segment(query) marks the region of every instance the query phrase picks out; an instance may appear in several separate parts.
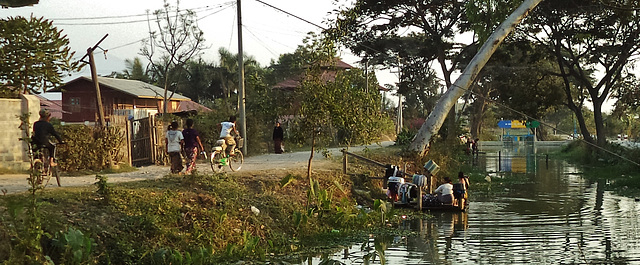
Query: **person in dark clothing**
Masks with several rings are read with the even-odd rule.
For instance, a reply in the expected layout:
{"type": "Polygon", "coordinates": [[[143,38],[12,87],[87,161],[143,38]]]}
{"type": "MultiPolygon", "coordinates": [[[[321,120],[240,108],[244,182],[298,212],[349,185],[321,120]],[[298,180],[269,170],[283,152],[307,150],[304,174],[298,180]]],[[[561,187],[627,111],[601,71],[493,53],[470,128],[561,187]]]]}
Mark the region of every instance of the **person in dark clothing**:
{"type": "Polygon", "coordinates": [[[274,148],[275,154],[279,154],[283,153],[283,136],[284,138],[282,126],[281,128],[280,123],[281,122],[276,122],[273,133],[274,148]]]}
{"type": "Polygon", "coordinates": [[[59,143],[63,143],[61,136],[56,132],[53,126],[50,122],[51,114],[48,110],[44,109],[39,112],[40,119],[33,124],[33,130],[32,143],[34,147],[34,152],[42,148],[46,148],[48,150],[48,154],[49,162],[51,166],[56,166],[53,155],[55,150],[55,146],[51,143],[49,138],[52,136],[56,138],[59,143]]]}
{"type": "Polygon", "coordinates": [[[182,132],[184,139],[184,144],[183,149],[186,156],[187,161],[186,174],[190,174],[196,167],[196,159],[199,151],[203,152],[204,150],[203,146],[200,139],[198,131],[192,128],[194,123],[193,119],[186,119],[186,128],[182,132]]]}

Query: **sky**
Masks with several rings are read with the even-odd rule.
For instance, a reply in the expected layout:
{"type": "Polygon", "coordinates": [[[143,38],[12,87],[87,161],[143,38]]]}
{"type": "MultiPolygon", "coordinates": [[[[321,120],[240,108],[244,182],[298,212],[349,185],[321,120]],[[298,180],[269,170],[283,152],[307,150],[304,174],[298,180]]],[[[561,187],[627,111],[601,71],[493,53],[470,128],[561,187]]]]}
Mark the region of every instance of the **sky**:
{"type": "MultiPolygon", "coordinates": [[[[0,9],[0,16],[4,18],[14,16],[30,17],[31,15],[48,19],[69,38],[71,50],[76,52],[75,58],[79,59],[85,55],[88,48],[93,47],[104,35],[109,34],[94,54],[98,75],[106,75],[114,71],[121,72],[125,69],[124,60],[136,57],[144,58],[139,54],[142,46],[141,40],[149,36],[149,24],[155,30],[153,11],[161,9],[164,2],[160,0],[121,0],[99,1],[77,0],[40,0],[39,4],[28,7],[0,9]],[[151,20],[147,21],[147,10],[151,20]]],[[[268,66],[272,60],[276,61],[280,54],[293,53],[310,31],[318,33],[322,30],[316,26],[329,27],[325,22],[331,11],[339,7],[333,0],[259,0],[299,17],[294,17],[255,0],[242,0],[243,46],[244,53],[253,57],[263,66],[268,66]]],[[[202,57],[207,61],[219,62],[218,49],[223,47],[235,54],[238,50],[236,1],[216,0],[182,0],[178,3],[181,9],[190,9],[196,12],[199,26],[204,33],[206,48],[202,57]]],[[[388,71],[377,71],[380,84],[395,84],[398,76],[388,71]]],[[[357,68],[359,59],[343,49],[338,55],[346,62],[357,68]]],[[[90,76],[89,67],[84,67],[82,72],[64,80],[68,81],[79,76],[90,76]]],[[[175,6],[175,0],[169,0],[170,4],[175,6]]]]}

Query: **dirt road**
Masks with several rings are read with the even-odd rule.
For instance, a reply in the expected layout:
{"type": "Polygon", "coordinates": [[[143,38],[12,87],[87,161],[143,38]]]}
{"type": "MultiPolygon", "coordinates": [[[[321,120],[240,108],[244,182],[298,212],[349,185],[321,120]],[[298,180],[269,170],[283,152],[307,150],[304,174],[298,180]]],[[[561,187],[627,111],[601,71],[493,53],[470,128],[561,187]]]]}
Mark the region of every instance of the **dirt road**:
{"type": "MultiPolygon", "coordinates": [[[[239,172],[232,172],[227,166],[224,171],[229,174],[242,174],[259,175],[280,174],[288,172],[298,171],[306,169],[310,153],[309,151],[278,154],[268,154],[246,157],[244,164],[239,172]]],[[[168,174],[170,170],[168,166],[152,166],[139,167],[137,171],[124,173],[108,174],[108,182],[113,183],[134,181],[160,178],[168,174]]],[[[28,175],[24,174],[9,174],[5,175],[0,175],[0,190],[7,194],[24,192],[30,188],[27,182],[28,175]]],[[[312,169],[317,170],[334,169],[340,167],[340,162],[342,157],[341,148],[333,148],[328,150],[332,158],[325,158],[319,153],[314,154],[313,164],[312,169]]],[[[89,186],[96,182],[95,175],[88,175],[84,176],[62,177],[62,183],[63,187],[76,186],[89,186]]],[[[377,144],[349,148],[353,152],[359,152],[366,148],[373,149],[389,146],[394,144],[394,142],[388,141],[377,144]]],[[[199,163],[196,169],[206,174],[213,173],[208,163],[199,163]]],[[[53,179],[47,187],[47,189],[58,188],[53,179]]]]}

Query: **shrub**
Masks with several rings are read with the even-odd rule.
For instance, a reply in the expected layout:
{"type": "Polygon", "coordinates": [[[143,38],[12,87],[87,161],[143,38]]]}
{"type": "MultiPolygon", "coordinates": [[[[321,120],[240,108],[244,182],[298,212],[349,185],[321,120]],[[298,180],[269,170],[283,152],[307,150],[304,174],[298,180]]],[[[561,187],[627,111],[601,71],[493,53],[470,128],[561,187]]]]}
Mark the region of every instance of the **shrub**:
{"type": "Polygon", "coordinates": [[[123,133],[120,129],[113,127],[91,127],[83,125],[68,125],[55,128],[67,143],[66,145],[61,145],[57,148],[56,155],[58,159],[59,168],[64,171],[75,171],[86,170],[99,171],[108,168],[108,157],[110,155],[115,165],[123,159],[123,154],[119,153],[125,142],[125,137],[123,133]]]}

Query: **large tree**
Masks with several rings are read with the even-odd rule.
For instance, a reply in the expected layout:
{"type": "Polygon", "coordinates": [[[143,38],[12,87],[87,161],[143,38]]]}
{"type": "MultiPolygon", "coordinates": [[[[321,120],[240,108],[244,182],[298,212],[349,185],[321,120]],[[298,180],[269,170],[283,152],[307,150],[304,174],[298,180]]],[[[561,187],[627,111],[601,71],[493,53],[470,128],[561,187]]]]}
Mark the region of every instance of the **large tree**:
{"type": "Polygon", "coordinates": [[[177,87],[173,79],[178,77],[184,66],[190,59],[198,56],[202,52],[204,42],[203,33],[199,28],[195,19],[195,12],[188,10],[180,10],[178,0],[176,6],[172,6],[165,0],[163,9],[156,10],[154,14],[156,18],[157,31],[150,32],[151,36],[143,47],[141,53],[151,64],[153,72],[158,83],[164,87],[163,104],[163,113],[167,113],[167,100],[170,98],[177,87]],[[174,88],[171,95],[168,93],[170,88],[174,88]]]}
{"type": "Polygon", "coordinates": [[[0,20],[0,57],[2,61],[0,65],[0,86],[3,96],[15,97],[20,93],[40,93],[57,86],[61,83],[63,76],[79,70],[78,61],[71,61],[75,53],[70,51],[68,38],[62,32],[52,25],[51,21],[41,18],[30,17],[29,19],[18,16],[0,20]]]}
{"type": "Polygon", "coordinates": [[[617,91],[618,85],[628,74],[627,69],[640,54],[640,15],[637,1],[582,0],[578,1],[545,1],[534,13],[533,19],[526,23],[527,27],[523,28],[523,32],[528,33],[529,38],[539,44],[547,47],[555,56],[559,69],[557,75],[564,79],[564,89],[567,99],[567,106],[574,112],[584,139],[589,142],[601,146],[606,145],[606,135],[602,110],[603,103],[617,91]],[[596,127],[595,132],[598,139],[593,140],[592,133],[587,127],[585,122],[586,118],[582,110],[586,99],[593,105],[593,116],[596,127]]]}
{"type": "MultiPolygon", "coordinates": [[[[333,27],[325,32],[330,36],[352,50],[352,52],[369,60],[373,63],[400,68],[401,78],[399,93],[407,93],[412,87],[402,87],[427,76],[425,74],[432,62],[436,62],[441,73],[446,87],[450,87],[452,83],[452,74],[457,70],[462,54],[470,44],[460,42],[456,37],[470,31],[465,12],[466,0],[443,1],[439,0],[379,1],[358,0],[349,8],[338,11],[336,20],[333,27]]],[[[450,119],[449,129],[453,129],[455,125],[454,119],[450,119]]]]}

